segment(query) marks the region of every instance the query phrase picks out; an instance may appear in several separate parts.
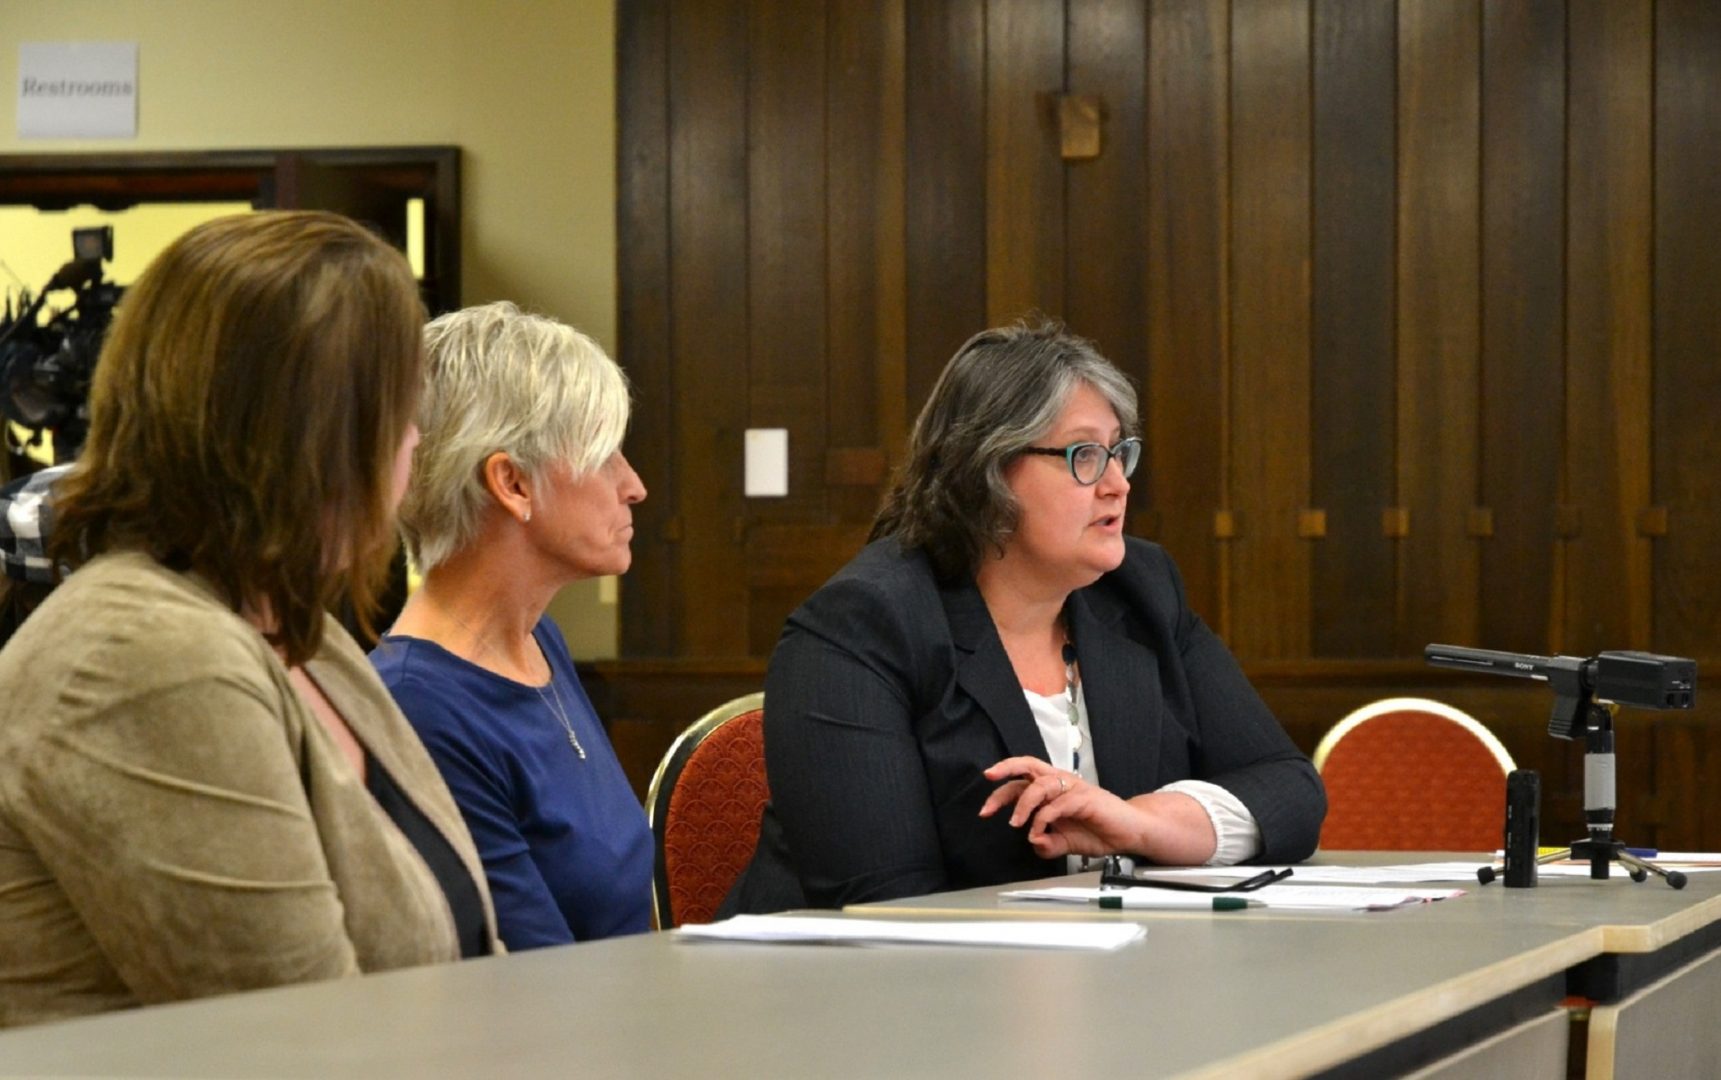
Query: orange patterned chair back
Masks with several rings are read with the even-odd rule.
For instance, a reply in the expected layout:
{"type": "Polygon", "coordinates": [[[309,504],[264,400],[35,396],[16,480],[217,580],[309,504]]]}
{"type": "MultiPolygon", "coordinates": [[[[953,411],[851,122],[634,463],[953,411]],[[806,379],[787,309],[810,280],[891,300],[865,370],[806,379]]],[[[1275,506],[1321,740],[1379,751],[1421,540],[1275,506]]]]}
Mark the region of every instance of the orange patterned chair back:
{"type": "Polygon", "coordinates": [[[1506,776],[1514,768],[1511,757],[1497,738],[1475,719],[1449,706],[1422,698],[1394,698],[1375,702],[1351,713],[1324,736],[1313,759],[1326,787],[1329,806],[1319,845],[1328,850],[1492,851],[1502,846],[1506,776]]]}
{"type": "Polygon", "coordinates": [[[659,929],[711,921],[727,892],[752,858],[769,792],[765,770],[762,728],[763,694],[755,693],[724,703],[688,728],[668,750],[648,788],[647,808],[656,846],[654,869],[654,919],[659,929]]]}

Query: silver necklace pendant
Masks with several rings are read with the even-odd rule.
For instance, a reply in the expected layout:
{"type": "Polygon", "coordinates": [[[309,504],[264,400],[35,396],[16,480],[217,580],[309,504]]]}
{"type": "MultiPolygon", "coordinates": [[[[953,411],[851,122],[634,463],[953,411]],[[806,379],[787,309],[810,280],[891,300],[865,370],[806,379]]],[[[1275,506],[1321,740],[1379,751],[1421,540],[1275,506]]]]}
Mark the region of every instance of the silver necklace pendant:
{"type": "Polygon", "coordinates": [[[1077,702],[1076,654],[1073,645],[1066,640],[1062,650],[1062,655],[1066,669],[1066,694],[1067,716],[1070,727],[1073,768],[1079,772],[1083,740],[1080,725],[1080,713],[1077,702]]]}
{"type": "Polygon", "coordinates": [[[569,718],[560,701],[559,691],[556,689],[553,671],[548,685],[555,698],[553,704],[550,697],[544,694],[542,687],[536,688],[540,698],[551,711],[553,716],[559,721],[564,730],[571,747],[575,750],[580,760],[586,760],[587,755],[579,741],[569,718]]]}

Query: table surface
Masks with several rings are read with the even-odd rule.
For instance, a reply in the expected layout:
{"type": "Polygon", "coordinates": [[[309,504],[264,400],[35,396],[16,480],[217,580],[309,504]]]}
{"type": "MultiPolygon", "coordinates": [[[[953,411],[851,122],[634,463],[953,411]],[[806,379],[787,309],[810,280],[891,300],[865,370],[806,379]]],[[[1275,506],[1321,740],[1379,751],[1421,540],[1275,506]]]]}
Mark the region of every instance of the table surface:
{"type": "MultiPolygon", "coordinates": [[[[1124,1060],[1131,1075],[1296,1075],[1343,1061],[1566,969],[1603,951],[1615,927],[1626,943],[1650,948],[1721,918],[1721,875],[1705,874],[1679,894],[1656,882],[1549,880],[1536,890],[1475,889],[1455,901],[1369,914],[1088,912],[1081,917],[1139,919],[1150,926],[1146,939],[1109,954],[934,947],[856,948],[690,943],[659,934],[119,1013],[0,1034],[0,1075],[261,1076],[665,1075],[834,1076],[1035,1076],[1110,1073],[1124,1060]]],[[[855,910],[870,915],[918,905],[973,915],[999,908],[994,888],[855,910]]],[[[1394,854],[1387,862],[1440,857],[1394,854]]]]}

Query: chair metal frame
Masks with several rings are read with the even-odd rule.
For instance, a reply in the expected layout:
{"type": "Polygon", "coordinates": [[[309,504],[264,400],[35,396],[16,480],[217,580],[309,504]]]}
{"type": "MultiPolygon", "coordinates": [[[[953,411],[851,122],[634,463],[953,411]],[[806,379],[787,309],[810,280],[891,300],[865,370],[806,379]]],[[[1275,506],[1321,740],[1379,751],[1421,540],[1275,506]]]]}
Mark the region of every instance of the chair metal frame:
{"type": "Polygon", "coordinates": [[[683,731],[669,747],[654,773],[648,787],[646,801],[648,821],[653,834],[654,854],[652,912],[654,930],[670,929],[677,925],[671,908],[664,842],[670,801],[675,787],[689,759],[707,738],[725,724],[764,705],[764,692],[754,692],[730,700],[710,710],[683,731]]]}

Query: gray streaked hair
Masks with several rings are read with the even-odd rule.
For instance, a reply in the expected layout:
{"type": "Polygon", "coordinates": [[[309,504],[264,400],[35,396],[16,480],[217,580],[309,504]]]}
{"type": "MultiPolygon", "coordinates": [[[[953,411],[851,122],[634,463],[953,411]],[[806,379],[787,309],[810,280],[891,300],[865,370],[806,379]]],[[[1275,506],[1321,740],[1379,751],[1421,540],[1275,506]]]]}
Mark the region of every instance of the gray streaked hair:
{"type": "Polygon", "coordinates": [[[894,538],[905,548],[926,550],[941,578],[952,579],[975,574],[988,550],[1000,552],[1019,521],[1019,507],[1004,478],[1005,465],[1050,430],[1078,385],[1091,386],[1112,408],[1126,437],[1137,433],[1137,395],[1130,381],[1086,340],[1070,334],[1059,322],[1019,323],[980,332],[963,345],[944,368],[914,426],[903,467],[872,525],[871,539],[894,538]]]}
{"type": "Polygon", "coordinates": [[[600,467],[620,446],[629,418],[629,392],[624,373],[589,336],[550,318],[528,314],[506,301],[467,308],[432,320],[424,329],[426,382],[419,412],[420,442],[414,454],[411,481],[400,511],[401,530],[416,565],[425,573],[474,542],[490,497],[482,476],[483,463],[496,451],[506,452],[531,478],[541,476],[545,466],[565,461],[579,477],[600,467]]]}

